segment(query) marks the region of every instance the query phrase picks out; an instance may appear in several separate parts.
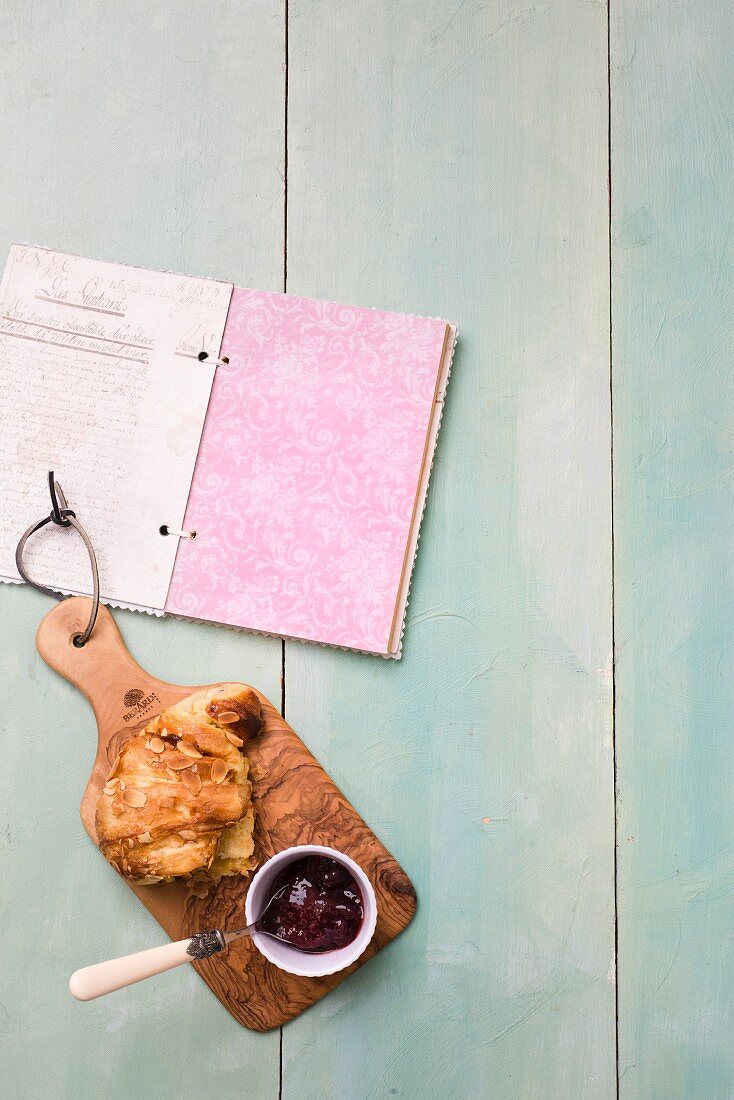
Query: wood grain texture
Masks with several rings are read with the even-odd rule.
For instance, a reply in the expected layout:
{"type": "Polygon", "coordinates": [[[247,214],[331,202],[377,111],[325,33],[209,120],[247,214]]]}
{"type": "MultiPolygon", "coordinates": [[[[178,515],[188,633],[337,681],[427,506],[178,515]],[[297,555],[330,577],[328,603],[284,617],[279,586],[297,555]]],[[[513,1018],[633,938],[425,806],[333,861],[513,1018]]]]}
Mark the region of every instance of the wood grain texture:
{"type": "MultiPolygon", "coordinates": [[[[0,7],[3,59],[0,71],[0,127],[5,153],[0,180],[0,257],[13,240],[31,240],[93,256],[233,279],[239,283],[280,290],[283,252],[283,6],[254,0],[120,0],[116,3],[6,0],[0,7]]],[[[0,889],[0,921],[14,931],[12,949],[4,954],[0,987],[0,1093],[18,1100],[91,1096],[115,1100],[136,1096],[200,1100],[204,1096],[278,1096],[279,1036],[254,1034],[238,1027],[193,971],[178,972],[87,1006],[74,1003],[65,986],[79,960],[151,947],[161,933],[128,889],[91,850],[77,811],[94,753],[95,721],[76,689],[48,671],[32,644],[37,624],[52,604],[37,592],[0,585],[0,732],[4,762],[0,777],[0,865],[13,890],[0,889]],[[161,1043],[162,1031],[176,1039],[161,1043]]],[[[280,696],[281,651],[277,640],[249,637],[211,627],[122,613],[125,635],[141,662],[169,681],[206,683],[221,678],[255,683],[273,700],[280,696]]]]}
{"type": "Polygon", "coordinates": [[[459,338],[410,600],[403,659],[399,666],[288,643],[286,666],[286,714],[349,796],[353,796],[415,883],[422,903],[412,927],[362,973],[283,1031],[283,1100],[324,1097],[551,1098],[615,1096],[612,747],[606,11],[604,3],[495,2],[309,3],[291,0],[289,30],[288,290],[299,293],[456,318],[459,338]]]}
{"type": "MultiPolygon", "coordinates": [[[[328,977],[309,979],[286,973],[266,961],[249,937],[235,942],[225,953],[193,965],[238,1022],[259,1032],[273,1029],[292,1019],[337,986],[405,928],[415,913],[416,898],[412,883],[267,698],[258,692],[262,707],[263,729],[246,746],[253,784],[253,801],[256,809],[255,856],[259,864],[294,844],[319,844],[342,851],[357,862],[374,886],[378,910],[376,932],[367,950],[353,966],[328,977]]],[[[174,685],[158,679],[139,666],[126,647],[112,614],[102,605],[91,638],[82,649],[72,645],[89,617],[90,599],[76,597],[60,603],[44,617],[37,632],[37,649],[48,665],[83,692],[94,710],[98,733],[97,750],[79,813],[92,842],[99,844],[95,819],[97,804],[116,757],[129,739],[162,711],[202,687],[174,685]],[[143,693],[133,715],[126,696],[132,691],[143,693]]],[[[246,881],[231,875],[199,899],[181,882],[141,886],[128,885],[174,941],[211,928],[232,929],[245,926],[246,881]]]]}
{"type": "Polygon", "coordinates": [[[734,588],[731,565],[734,536],[734,390],[732,382],[734,263],[732,256],[732,164],[734,160],[734,8],[722,0],[701,4],[645,3],[612,3],[612,26],[615,499],[619,873],[620,1093],[624,1100],[722,1100],[734,1096],[734,952],[732,945],[734,838],[732,719],[734,712],[734,588]]]}

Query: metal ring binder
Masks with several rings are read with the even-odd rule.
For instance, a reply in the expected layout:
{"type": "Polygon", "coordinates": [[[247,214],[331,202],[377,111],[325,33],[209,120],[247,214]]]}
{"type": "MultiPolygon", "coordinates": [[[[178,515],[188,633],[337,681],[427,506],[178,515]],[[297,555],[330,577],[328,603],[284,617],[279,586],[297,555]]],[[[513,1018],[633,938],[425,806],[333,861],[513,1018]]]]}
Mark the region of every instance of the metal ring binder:
{"type": "Polygon", "coordinates": [[[35,533],[51,522],[61,527],[73,527],[81,538],[88,552],[92,571],[93,585],[92,607],[87,625],[83,632],[74,637],[73,644],[79,648],[83,647],[89,639],[96,621],[100,600],[98,566],[92,543],[73,510],[69,508],[61,486],[55,480],[54,473],[49,471],[48,482],[52,505],[52,510],[50,515],[31,525],[21,537],[17,545],[15,555],[16,568],[24,581],[38,590],[59,600],[65,599],[64,595],[32,579],[26,571],[23,560],[23,552],[28,539],[35,533]]]}

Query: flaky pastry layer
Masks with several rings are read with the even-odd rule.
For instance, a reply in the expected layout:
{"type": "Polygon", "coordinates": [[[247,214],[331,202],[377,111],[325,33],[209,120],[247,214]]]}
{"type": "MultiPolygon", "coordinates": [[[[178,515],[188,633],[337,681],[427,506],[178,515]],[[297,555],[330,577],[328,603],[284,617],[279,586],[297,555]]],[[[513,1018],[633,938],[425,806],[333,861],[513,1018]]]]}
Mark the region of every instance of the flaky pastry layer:
{"type": "Polygon", "coordinates": [[[218,881],[223,875],[246,874],[254,867],[252,831],[255,822],[244,742],[259,731],[262,725],[260,701],[251,687],[230,683],[198,691],[166,710],[128,740],[115,761],[97,805],[96,825],[100,849],[111,864],[126,878],[140,885],[185,877],[200,883],[218,881]]]}

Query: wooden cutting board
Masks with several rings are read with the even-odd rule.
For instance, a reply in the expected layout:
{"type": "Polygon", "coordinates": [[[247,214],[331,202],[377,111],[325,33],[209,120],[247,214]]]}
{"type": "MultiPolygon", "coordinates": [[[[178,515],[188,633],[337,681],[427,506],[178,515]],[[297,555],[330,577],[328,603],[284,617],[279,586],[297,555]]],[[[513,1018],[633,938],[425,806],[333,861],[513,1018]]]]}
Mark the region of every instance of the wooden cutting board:
{"type": "MultiPolygon", "coordinates": [[[[415,891],[407,875],[371,831],[272,704],[260,694],[265,728],[246,748],[253,772],[253,796],[257,812],[256,854],[260,862],[291,845],[313,843],[331,846],[348,854],[358,862],[374,885],[378,906],[377,930],[369,949],[351,968],[325,978],[304,978],[284,973],[264,959],[247,937],[235,942],[225,953],[193,964],[216,995],[242,1025],[262,1032],[283,1025],[326,994],[409,925],[417,906],[415,891]]],[[[73,645],[73,639],[83,628],[89,616],[90,599],[75,596],[58,604],[41,622],[36,639],[38,651],[47,664],[81,690],[92,705],[98,725],[98,750],[81,805],[81,820],[96,845],[95,819],[96,802],[116,755],[129,736],[145,726],[156,714],[201,687],[171,685],[150,675],[137,664],[127,650],[111,613],[102,605],[90,640],[81,650],[73,645]]],[[[177,883],[130,887],[174,941],[209,928],[236,928],[244,925],[246,880],[235,876],[225,879],[203,899],[191,895],[185,885],[177,883]]],[[[111,956],[120,945],[109,944],[111,956]]]]}

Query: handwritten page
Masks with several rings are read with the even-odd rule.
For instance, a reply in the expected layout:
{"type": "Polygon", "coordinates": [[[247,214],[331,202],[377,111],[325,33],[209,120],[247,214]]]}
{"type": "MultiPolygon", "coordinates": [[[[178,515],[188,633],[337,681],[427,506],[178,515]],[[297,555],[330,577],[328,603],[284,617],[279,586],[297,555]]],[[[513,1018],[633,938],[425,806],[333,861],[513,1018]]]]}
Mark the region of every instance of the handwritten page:
{"type": "MultiPolygon", "coordinates": [[[[15,545],[26,527],[50,511],[46,472],[52,470],[89,535],[98,555],[103,600],[162,613],[173,570],[179,538],[160,535],[161,525],[181,529],[232,289],[231,284],[97,261],[35,247],[12,245],[0,288],[0,467],[0,580],[19,581],[14,559],[15,545]],[[208,352],[208,361],[198,361],[200,351],[208,352]]],[[[91,579],[87,554],[75,533],[50,525],[28,542],[24,559],[31,577],[62,592],[91,593],[91,579]]]]}

